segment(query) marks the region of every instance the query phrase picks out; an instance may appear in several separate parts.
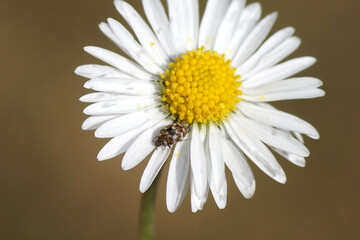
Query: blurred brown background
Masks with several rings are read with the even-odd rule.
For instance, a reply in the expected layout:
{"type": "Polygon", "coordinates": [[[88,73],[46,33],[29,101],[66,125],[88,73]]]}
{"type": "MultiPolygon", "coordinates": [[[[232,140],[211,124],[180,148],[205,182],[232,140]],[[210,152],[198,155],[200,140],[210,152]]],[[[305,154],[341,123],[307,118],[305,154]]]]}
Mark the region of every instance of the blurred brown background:
{"type": "MultiPolygon", "coordinates": [[[[86,105],[78,101],[79,97],[87,92],[82,86],[85,80],[73,74],[75,67],[80,64],[100,62],[83,52],[82,47],[86,45],[95,45],[117,50],[100,32],[96,25],[110,16],[123,21],[110,0],[71,0],[56,1],[34,0],[0,1],[0,68],[1,90],[0,101],[1,127],[0,210],[0,239],[136,239],[140,194],[138,186],[145,163],[127,173],[120,168],[120,157],[104,162],[97,162],[96,155],[107,140],[94,138],[93,132],[83,132],[80,127],[86,116],[81,112],[86,105]]],[[[320,99],[281,102],[275,105],[281,109],[300,116],[313,124],[321,133],[320,141],[305,140],[311,152],[305,169],[297,167],[278,157],[288,177],[286,185],[275,183],[252,164],[257,183],[257,189],[253,199],[245,200],[229,177],[228,203],[225,210],[219,210],[210,196],[203,212],[191,213],[189,196],[174,215],[167,212],[165,202],[165,185],[168,165],[165,166],[158,194],[156,218],[156,239],[276,239],[281,240],[296,239],[359,239],[360,193],[359,100],[360,74],[359,49],[359,20],[360,2],[356,0],[301,0],[262,0],[263,15],[275,10],[280,12],[274,31],[292,24],[303,41],[301,48],[292,56],[311,55],[318,57],[318,63],[301,75],[315,76],[323,80],[327,95],[320,99]]],[[[140,1],[130,1],[143,14],[140,1]]],[[[203,11],[205,1],[201,1],[203,11]]]]}

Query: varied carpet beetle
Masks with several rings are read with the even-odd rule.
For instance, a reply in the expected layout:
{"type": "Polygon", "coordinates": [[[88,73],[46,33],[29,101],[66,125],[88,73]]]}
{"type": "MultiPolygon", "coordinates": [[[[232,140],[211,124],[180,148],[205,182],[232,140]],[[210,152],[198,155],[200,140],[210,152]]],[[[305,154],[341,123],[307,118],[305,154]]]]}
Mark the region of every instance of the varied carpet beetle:
{"type": "Polygon", "coordinates": [[[160,134],[158,136],[157,135],[153,141],[156,147],[156,148],[160,146],[166,147],[170,147],[170,148],[175,144],[183,140],[185,137],[188,131],[188,127],[187,127],[180,123],[173,123],[169,125],[160,130],[160,134]]]}

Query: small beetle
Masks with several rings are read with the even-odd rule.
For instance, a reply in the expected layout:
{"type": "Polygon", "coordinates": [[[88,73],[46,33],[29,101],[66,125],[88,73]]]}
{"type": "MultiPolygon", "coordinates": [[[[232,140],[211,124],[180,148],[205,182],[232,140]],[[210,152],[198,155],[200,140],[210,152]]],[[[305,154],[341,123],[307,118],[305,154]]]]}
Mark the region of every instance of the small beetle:
{"type": "Polygon", "coordinates": [[[171,147],[178,142],[182,141],[185,137],[189,129],[187,127],[180,123],[173,123],[169,125],[160,130],[160,134],[158,136],[157,135],[153,141],[156,147],[156,148],[160,146],[172,148],[171,147]]]}

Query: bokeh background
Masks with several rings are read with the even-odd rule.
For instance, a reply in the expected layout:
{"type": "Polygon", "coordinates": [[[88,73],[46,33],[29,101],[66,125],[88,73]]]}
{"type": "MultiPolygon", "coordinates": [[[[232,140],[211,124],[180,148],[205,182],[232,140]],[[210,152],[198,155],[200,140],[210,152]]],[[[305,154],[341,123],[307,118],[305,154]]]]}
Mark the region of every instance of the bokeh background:
{"type": "MultiPolygon", "coordinates": [[[[86,104],[80,103],[77,98],[88,92],[82,86],[85,80],[73,74],[76,65],[100,62],[82,51],[84,45],[97,45],[116,51],[115,46],[100,33],[96,25],[108,17],[114,17],[124,22],[116,11],[111,0],[65,0],[61,1],[33,0],[4,1],[0,0],[0,74],[1,88],[0,101],[1,127],[0,208],[0,239],[136,239],[140,197],[138,186],[145,163],[127,173],[120,168],[121,157],[99,163],[95,157],[107,140],[94,138],[93,132],[83,132],[80,127],[86,116],[81,113],[86,104]]],[[[306,168],[299,168],[278,157],[288,177],[287,183],[283,185],[274,182],[252,164],[257,183],[257,191],[250,201],[243,198],[229,177],[228,203],[225,210],[219,210],[210,196],[202,212],[191,214],[189,195],[177,212],[171,215],[165,208],[165,187],[168,164],[163,172],[156,205],[156,239],[276,239],[281,240],[296,239],[359,239],[360,193],[359,101],[360,74],[359,21],[360,2],[356,0],[273,0],[262,1],[263,15],[278,10],[280,14],[273,31],[290,25],[296,27],[296,34],[304,40],[301,47],[293,56],[312,55],[318,57],[318,63],[300,75],[316,76],[323,80],[327,95],[322,99],[280,102],[275,105],[281,109],[302,117],[312,123],[320,131],[321,137],[318,141],[306,139],[306,143],[311,151],[306,168]]],[[[129,0],[142,14],[143,10],[139,0],[129,0]]],[[[206,1],[200,1],[202,11],[206,1]]]]}

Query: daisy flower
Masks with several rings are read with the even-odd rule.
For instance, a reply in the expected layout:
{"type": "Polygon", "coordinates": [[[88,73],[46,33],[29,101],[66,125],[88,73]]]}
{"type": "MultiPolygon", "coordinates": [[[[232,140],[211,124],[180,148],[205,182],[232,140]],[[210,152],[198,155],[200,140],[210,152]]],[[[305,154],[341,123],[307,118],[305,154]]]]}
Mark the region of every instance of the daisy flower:
{"type": "Polygon", "coordinates": [[[248,162],[251,161],[277,182],[286,183],[286,175],[272,153],[276,152],[298,166],[305,167],[305,157],[309,157],[309,151],[304,145],[302,134],[314,139],[320,138],[317,130],[307,122],[295,116],[276,109],[268,103],[283,100],[316,98],[324,95],[324,91],[318,88],[323,84],[320,80],[312,77],[291,77],[314,64],[316,59],[308,56],[282,61],[299,47],[300,39],[294,35],[294,27],[284,28],[267,37],[278,15],[275,11],[261,19],[261,6],[258,2],[246,5],[245,0],[209,0],[200,22],[198,0],[168,0],[168,15],[160,0],[142,0],[149,25],[132,6],[122,0],[115,0],[116,9],[133,30],[135,37],[117,20],[110,18],[99,24],[100,30],[130,58],[99,47],[88,46],[83,49],[108,65],[91,64],[79,66],[74,73],[89,79],[83,87],[96,91],[80,98],[81,102],[91,103],[83,112],[89,116],[82,125],[83,130],[94,130],[97,138],[112,138],[97,155],[100,161],[112,158],[124,153],[121,168],[128,170],[134,167],[151,154],[140,181],[140,191],[145,193],[169,157],[170,164],[167,182],[166,203],[169,211],[174,212],[180,205],[189,190],[191,194],[191,207],[193,212],[202,210],[210,191],[220,209],[226,207],[227,191],[227,181],[225,175],[225,165],[229,169],[238,188],[245,198],[253,197],[255,189],[254,176],[248,162]]]}

